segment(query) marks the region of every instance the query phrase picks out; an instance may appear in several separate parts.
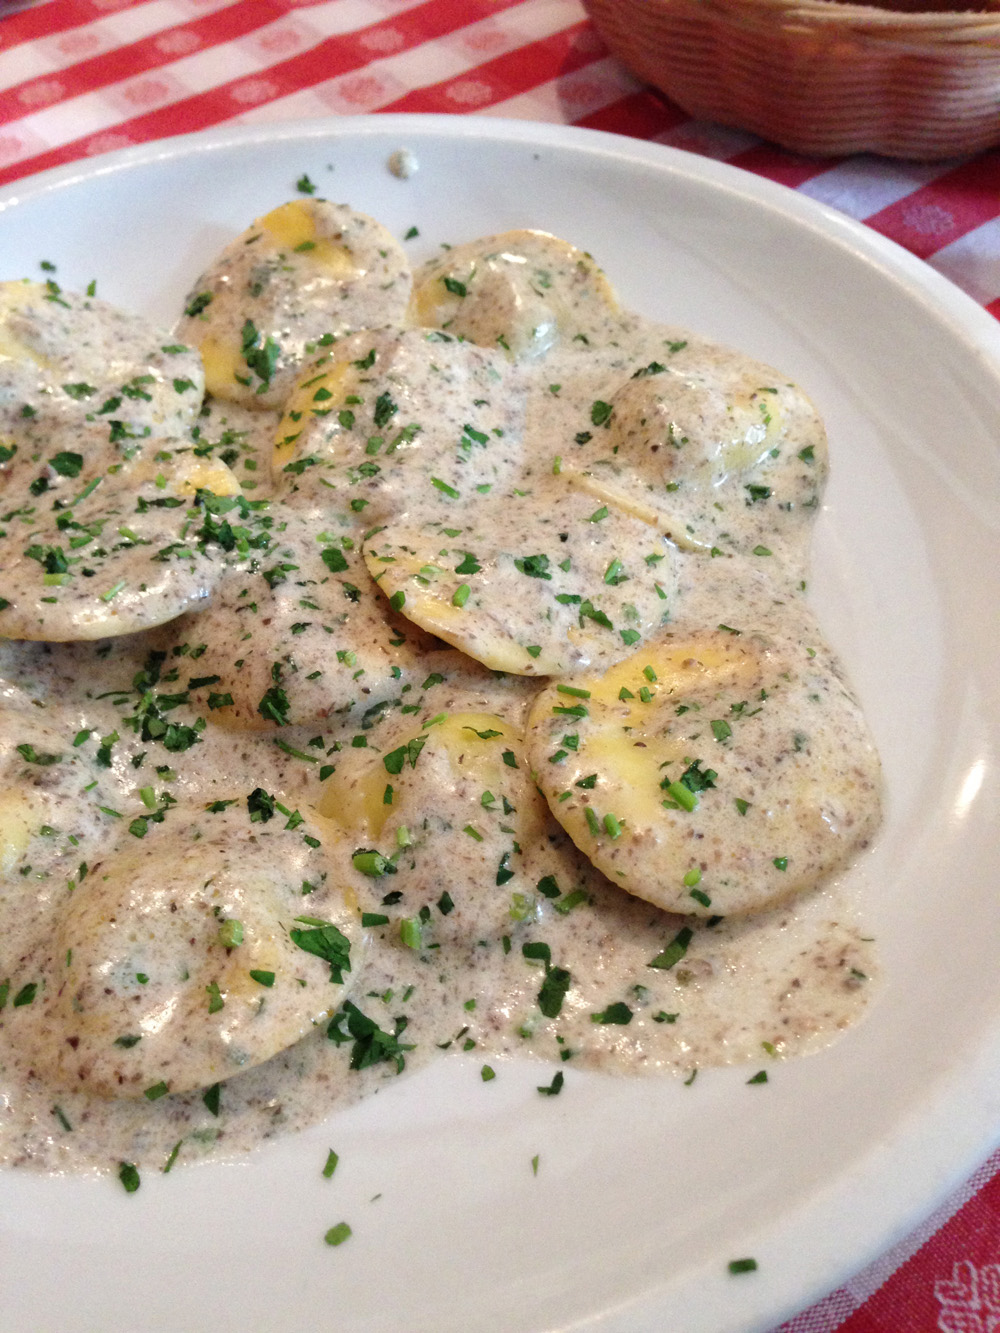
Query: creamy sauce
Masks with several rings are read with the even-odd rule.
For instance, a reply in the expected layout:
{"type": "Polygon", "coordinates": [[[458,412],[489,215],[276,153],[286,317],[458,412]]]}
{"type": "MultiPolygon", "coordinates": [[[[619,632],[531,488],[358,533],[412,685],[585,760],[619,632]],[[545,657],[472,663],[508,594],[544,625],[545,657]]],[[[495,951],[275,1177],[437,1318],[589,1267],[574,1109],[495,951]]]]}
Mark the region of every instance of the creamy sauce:
{"type": "Polygon", "coordinates": [[[594,261],[555,238],[523,232],[453,248],[415,274],[385,229],[345,207],[299,200],[258,220],[195,285],[175,335],[86,299],[18,283],[0,289],[0,442],[3,446],[0,680],[0,1160],[45,1169],[161,1168],[307,1124],[445,1050],[547,1059],[554,1092],[567,1065],[637,1074],[777,1058],[818,1050],[862,1015],[878,964],[836,876],[870,841],[879,823],[879,765],[857,704],[804,599],[810,529],[826,479],[826,436],[807,398],[775,371],[689,334],[622,313],[594,261]]]}

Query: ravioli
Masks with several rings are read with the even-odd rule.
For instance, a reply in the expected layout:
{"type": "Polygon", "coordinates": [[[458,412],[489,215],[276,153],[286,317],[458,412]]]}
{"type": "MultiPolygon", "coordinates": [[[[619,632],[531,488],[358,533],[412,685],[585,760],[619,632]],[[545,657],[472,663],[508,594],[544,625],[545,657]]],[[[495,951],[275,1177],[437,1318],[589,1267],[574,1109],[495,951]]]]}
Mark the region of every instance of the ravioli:
{"type": "Polygon", "coordinates": [[[412,316],[415,323],[442,329],[454,336],[488,347],[500,347],[517,358],[540,358],[557,345],[576,342],[591,346],[605,339],[609,315],[617,315],[618,302],[606,277],[589,255],[559,238],[541,231],[515,230],[453,247],[423,266],[415,276],[412,316]]]}
{"type": "Polygon", "coordinates": [[[338,490],[349,497],[362,530],[387,517],[406,512],[417,495],[446,509],[455,492],[469,500],[510,482],[521,466],[525,393],[523,381],[501,355],[422,331],[389,330],[357,334],[338,342],[333,349],[308,364],[290,396],[276,434],[272,470],[276,484],[286,491],[338,490]]]}
{"type": "MultiPolygon", "coordinates": [[[[53,877],[61,884],[107,840],[110,820],[104,810],[116,808],[121,789],[109,766],[94,763],[98,744],[88,745],[89,734],[74,745],[74,736],[32,698],[7,688],[0,713],[0,899],[13,907],[23,899],[23,878],[18,877],[16,868],[28,865],[43,881],[53,877]]],[[[34,889],[41,900],[47,896],[41,886],[34,889]]]]}
{"type": "Polygon", "coordinates": [[[844,866],[867,845],[880,821],[880,768],[857,704],[827,657],[805,644],[732,629],[686,631],[678,627],[599,677],[575,676],[572,685],[552,685],[537,696],[530,715],[528,747],[533,770],[553,813],[596,866],[623,889],[667,911],[712,917],[759,911],[816,883],[844,866]]]}
{"type": "Polygon", "coordinates": [[[546,843],[547,813],[524,761],[520,729],[496,714],[456,711],[425,720],[423,727],[396,725],[381,755],[364,749],[351,754],[325,784],[319,808],[359,845],[354,858],[379,885],[402,895],[403,908],[385,921],[414,946],[449,940],[474,946],[476,940],[509,931],[515,895],[525,902],[540,874],[536,862],[546,843]]]}
{"type": "Polygon", "coordinates": [[[118,309],[94,296],[71,293],[52,280],[45,284],[9,281],[0,283],[0,445],[32,458],[41,447],[53,453],[71,446],[73,434],[90,423],[104,423],[107,440],[125,450],[150,437],[183,435],[198,415],[204,390],[204,374],[199,354],[144,318],[118,309]]]}
{"type": "Polygon", "coordinates": [[[245,553],[231,562],[207,607],[181,619],[172,629],[177,643],[192,638],[205,645],[200,655],[200,674],[211,681],[203,696],[213,719],[227,727],[259,729],[333,721],[356,728],[374,710],[401,701],[400,691],[411,691],[441,663],[442,646],[393,611],[368,574],[350,516],[305,499],[295,506],[276,500],[247,514],[245,553]]]}
{"type": "Polygon", "coordinates": [[[206,809],[172,808],[164,824],[151,826],[143,838],[101,857],[60,910],[41,972],[42,992],[25,1024],[36,1022],[36,1061],[60,1083],[110,1097],[157,1097],[208,1086],[265,1060],[297,1040],[336,1008],[354,980],[362,940],[352,893],[340,874],[333,886],[333,866],[317,835],[328,844],[333,836],[314,815],[306,820],[262,789],[241,800],[216,802],[206,809]]]}
{"type": "Polygon", "coordinates": [[[143,457],[125,466],[117,464],[93,473],[83,455],[63,452],[27,486],[12,480],[3,491],[8,524],[0,533],[0,635],[12,638],[61,642],[130,634],[165,622],[207,599],[222,572],[222,553],[204,529],[205,506],[239,492],[238,484],[225,464],[192,458],[188,441],[161,440],[157,458],[143,457]],[[176,459],[170,445],[179,446],[180,457],[176,459]]]}
{"type": "Polygon", "coordinates": [[[408,618],[493,669],[527,675],[565,674],[612,662],[628,654],[630,646],[655,634],[669,617],[675,590],[673,553],[657,532],[632,516],[576,493],[555,480],[540,479],[526,496],[518,493],[466,506],[452,522],[388,523],[365,543],[365,558],[370,573],[392,605],[408,618]]]}
{"type": "Polygon", "coordinates": [[[767,366],[722,353],[705,369],[698,354],[685,340],[668,359],[640,364],[604,398],[592,404],[589,419],[581,418],[578,445],[565,460],[564,471],[571,481],[596,497],[618,504],[655,525],[681,549],[707,554],[718,552],[751,555],[758,546],[792,545],[792,558],[801,558],[801,549],[827,477],[827,443],[822,424],[806,395],[767,366]]]}
{"type": "Polygon", "coordinates": [[[304,361],[319,342],[325,344],[351,330],[397,324],[404,318],[411,290],[411,274],[401,247],[379,222],[348,207],[317,199],[297,199],[281,205],[261,217],[223,251],[190,291],[177,333],[200,350],[205,365],[206,387],[213,396],[265,409],[282,406],[304,361]]]}
{"type": "Polygon", "coordinates": [[[91,298],[65,292],[56,284],[0,283],[0,488],[5,512],[0,534],[0,636],[61,642],[132,633],[168,620],[207,598],[220,573],[218,563],[205,549],[187,541],[202,490],[229,496],[240,488],[225,463],[195,455],[189,432],[201,406],[204,380],[198,355],[155,326],[91,298]]]}

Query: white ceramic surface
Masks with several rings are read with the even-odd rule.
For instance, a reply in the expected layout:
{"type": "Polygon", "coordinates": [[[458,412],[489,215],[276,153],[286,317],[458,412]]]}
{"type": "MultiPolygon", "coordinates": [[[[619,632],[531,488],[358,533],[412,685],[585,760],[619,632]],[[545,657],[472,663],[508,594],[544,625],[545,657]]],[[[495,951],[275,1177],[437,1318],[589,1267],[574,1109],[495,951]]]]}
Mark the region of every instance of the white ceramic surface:
{"type": "Polygon", "coordinates": [[[175,139],[59,170],[0,190],[0,277],[35,276],[47,258],[66,288],[97,279],[99,295],[169,321],[202,265],[234,231],[289,196],[303,171],[329,196],[376,215],[398,235],[419,226],[412,254],[516,225],[548,228],[594,253],[630,306],[725,340],[785,369],[813,395],[830,428],[834,473],[815,539],[813,599],[860,692],[886,764],[889,818],[876,847],[852,874],[881,945],[887,980],[869,1019],[826,1053],[773,1068],[767,1088],[747,1088],[747,1070],[703,1071],[697,1082],[609,1080],[570,1069],[558,1099],[536,1095],[549,1070],[511,1061],[485,1086],[476,1059],[448,1058],[305,1134],[271,1144],[249,1159],[144,1176],[140,1192],[126,1197],[115,1179],[47,1179],[22,1171],[0,1175],[0,1324],[7,1333],[460,1333],[715,1333],[768,1328],[846,1277],[907,1231],[992,1147],[1000,1122],[1000,895],[997,891],[1000,550],[1000,333],[995,322],[926,266],[831,210],[732,168],[646,143],[559,127],[486,119],[392,116],[266,126],[175,139]],[[388,154],[405,146],[418,156],[419,172],[404,182],[387,171],[388,154]],[[323,1232],[342,1219],[354,1228],[345,1246],[327,1248],[323,1232]],[[755,1256],[757,1273],[730,1277],[728,1259],[755,1256]],[[341,1155],[333,1181],[320,1177],[329,1146],[341,1155]]]}

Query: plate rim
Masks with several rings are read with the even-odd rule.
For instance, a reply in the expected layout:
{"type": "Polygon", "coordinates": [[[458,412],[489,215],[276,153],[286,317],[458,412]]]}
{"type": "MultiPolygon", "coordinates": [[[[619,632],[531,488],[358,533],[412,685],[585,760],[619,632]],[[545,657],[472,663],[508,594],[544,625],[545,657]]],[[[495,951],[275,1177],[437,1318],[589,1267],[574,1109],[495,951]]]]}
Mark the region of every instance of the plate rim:
{"type": "Polygon", "coordinates": [[[77,183],[153,163],[274,141],[388,137],[392,134],[513,142],[589,151],[598,150],[616,159],[630,159],[728,188],[805,223],[819,223],[852,249],[868,250],[891,270],[902,269],[908,279],[925,288],[951,312],[973,320],[1000,351],[1000,322],[954,281],[895,241],[827,203],[734,164],[657,141],[574,125],[483,115],[449,115],[445,113],[378,113],[353,116],[315,116],[242,124],[228,123],[126,146],[45,169],[0,186],[0,213],[45,194],[77,183]]]}
{"type": "MultiPolygon", "coordinates": [[[[735,194],[822,233],[823,238],[875,263],[885,278],[903,286],[924,302],[933,318],[947,323],[950,331],[969,353],[987,362],[995,375],[1000,376],[1000,323],[948,278],[891,240],[832,208],[792,189],[729,164],[658,143],[574,126],[479,116],[388,114],[270,121],[252,125],[225,125],[128,147],[50,169],[0,187],[0,229],[7,210],[102,176],[200,154],[284,141],[309,142],[318,140],[428,138],[513,142],[601,154],[676,174],[735,194]]],[[[982,1136],[944,1134],[945,1126],[933,1125],[941,1158],[930,1208],[941,1202],[1000,1141],[1000,1129],[995,1129],[984,1153],[982,1136]]],[[[908,1207],[894,1209],[891,1223],[873,1206],[862,1230],[881,1239],[860,1247],[870,1260],[879,1256],[929,1213],[927,1190],[912,1192],[908,1207]]],[[[663,1291],[573,1324],[579,1329],[611,1329],[624,1311],[630,1331],[655,1333],[658,1324],[646,1321],[668,1312],[663,1291]]],[[[859,1267],[856,1259],[842,1258],[832,1281],[786,1284],[779,1315],[786,1316],[817,1298],[859,1267]]],[[[731,1316],[730,1308],[705,1308],[713,1321],[704,1328],[765,1328],[774,1320],[775,1300],[759,1301],[747,1287],[745,1310],[755,1322],[720,1323],[731,1316]]],[[[899,1177],[898,1141],[874,1146],[866,1159],[874,1175],[899,1177]]],[[[792,1213],[826,1212],[832,1219],[840,1213],[843,1178],[792,1213]]],[[[984,1090],[1000,1095],[1000,1078],[986,1050],[974,1080],[984,1090]]],[[[775,1229],[789,1229],[786,1215],[775,1229]]],[[[788,1273],[794,1250],[786,1252],[788,1273]]],[[[773,1238],[780,1253],[781,1237],[773,1238]]]]}

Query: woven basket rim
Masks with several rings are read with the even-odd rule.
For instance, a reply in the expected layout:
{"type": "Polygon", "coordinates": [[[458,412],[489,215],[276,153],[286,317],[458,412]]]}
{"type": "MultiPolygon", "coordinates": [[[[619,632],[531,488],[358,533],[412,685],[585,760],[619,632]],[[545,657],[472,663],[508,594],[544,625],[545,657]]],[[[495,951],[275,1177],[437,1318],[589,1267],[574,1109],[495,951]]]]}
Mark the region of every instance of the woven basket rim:
{"type": "MultiPolygon", "coordinates": [[[[713,13],[721,17],[733,17],[742,22],[778,22],[783,26],[838,27],[866,33],[877,39],[894,35],[931,39],[937,36],[970,40],[1000,31],[1000,0],[992,0],[996,7],[987,9],[902,11],[886,9],[849,0],[703,0],[706,17],[713,13]]],[[[669,2],[651,0],[651,9],[669,8],[669,2]]]]}

